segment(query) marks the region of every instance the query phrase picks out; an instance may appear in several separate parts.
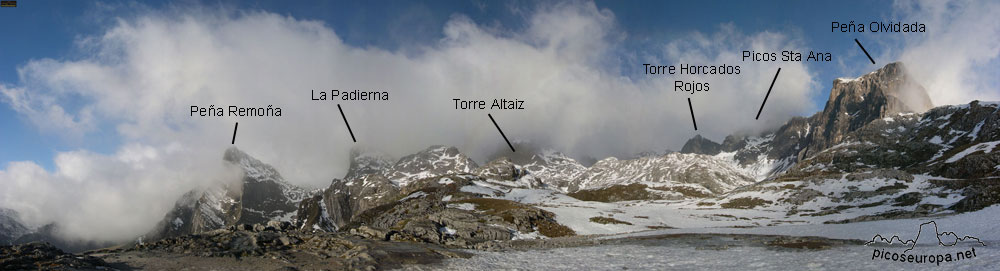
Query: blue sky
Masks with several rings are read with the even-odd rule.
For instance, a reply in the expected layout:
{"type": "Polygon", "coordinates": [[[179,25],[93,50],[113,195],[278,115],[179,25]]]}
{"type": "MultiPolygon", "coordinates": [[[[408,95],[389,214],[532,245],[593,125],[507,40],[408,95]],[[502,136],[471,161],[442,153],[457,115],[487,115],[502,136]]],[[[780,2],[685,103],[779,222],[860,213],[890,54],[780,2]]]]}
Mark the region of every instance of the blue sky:
{"type": "MultiPolygon", "coordinates": [[[[806,48],[832,52],[835,61],[831,63],[810,63],[806,65],[816,76],[818,94],[812,96],[813,103],[821,108],[826,99],[832,80],[837,77],[852,76],[885,64],[871,65],[854,43],[853,38],[860,39],[872,55],[878,57],[893,39],[882,35],[872,34],[830,33],[831,20],[869,21],[879,18],[894,18],[892,3],[887,1],[765,1],[598,1],[596,6],[613,12],[618,29],[627,37],[615,48],[623,55],[641,55],[643,51],[652,51],[665,42],[693,32],[714,33],[724,24],[730,24],[743,33],[772,32],[784,33],[801,38],[806,48]]],[[[538,3],[528,1],[268,1],[246,2],[212,1],[208,8],[224,7],[237,10],[260,10],[307,20],[318,20],[334,30],[346,44],[362,48],[380,48],[391,51],[406,50],[415,44],[432,45],[445,36],[443,26],[456,14],[467,16],[480,25],[497,26],[515,33],[526,26],[525,20],[538,3]]],[[[16,70],[31,60],[47,58],[58,60],[72,60],[88,53],[74,44],[76,39],[100,34],[114,23],[113,17],[129,17],[148,9],[175,8],[202,4],[195,2],[156,3],[60,1],[19,1],[17,8],[0,8],[0,22],[4,29],[0,39],[0,83],[12,86],[21,84],[16,70]]],[[[99,153],[113,153],[122,142],[112,123],[101,123],[98,130],[78,139],[68,139],[56,133],[43,132],[5,103],[0,105],[0,166],[15,161],[33,161],[51,170],[53,156],[60,152],[83,149],[99,153]]],[[[620,73],[626,77],[640,76],[644,58],[621,61],[620,73]]],[[[736,59],[727,64],[740,64],[736,59]]]]}

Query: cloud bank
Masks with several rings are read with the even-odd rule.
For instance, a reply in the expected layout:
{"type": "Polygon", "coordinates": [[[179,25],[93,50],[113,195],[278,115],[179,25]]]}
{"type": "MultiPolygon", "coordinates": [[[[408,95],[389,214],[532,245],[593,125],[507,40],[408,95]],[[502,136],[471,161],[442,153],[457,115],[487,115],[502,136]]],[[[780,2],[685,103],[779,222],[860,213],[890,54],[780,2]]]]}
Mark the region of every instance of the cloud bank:
{"type": "Polygon", "coordinates": [[[998,75],[1000,71],[1000,20],[995,20],[996,14],[1000,13],[1000,3],[991,1],[897,1],[895,5],[904,22],[918,21],[927,25],[927,33],[906,35],[899,59],[906,63],[911,73],[922,82],[935,105],[962,104],[978,99],[992,101],[1000,100],[1000,91],[996,88],[1000,82],[998,75]]]}

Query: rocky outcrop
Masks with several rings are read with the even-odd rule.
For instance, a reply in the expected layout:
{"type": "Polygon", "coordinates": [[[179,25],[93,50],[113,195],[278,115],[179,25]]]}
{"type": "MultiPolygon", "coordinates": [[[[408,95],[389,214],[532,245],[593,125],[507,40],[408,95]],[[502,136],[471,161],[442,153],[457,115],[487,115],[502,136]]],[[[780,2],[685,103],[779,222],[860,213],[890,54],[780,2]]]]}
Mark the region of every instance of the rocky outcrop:
{"type": "Polygon", "coordinates": [[[400,193],[400,188],[381,175],[370,174],[363,177],[347,181],[341,180],[334,180],[328,188],[323,190],[312,197],[302,201],[299,206],[297,221],[302,229],[335,230],[341,228],[350,222],[354,216],[372,208],[388,203],[397,199],[400,193]]]}
{"type": "Polygon", "coordinates": [[[521,166],[516,165],[509,159],[505,157],[501,157],[482,166],[474,170],[472,174],[486,179],[489,181],[505,186],[523,188],[542,188],[546,186],[535,176],[521,166]]]}
{"type": "Polygon", "coordinates": [[[394,165],[375,174],[370,174],[352,179],[334,180],[329,187],[300,203],[297,223],[304,229],[333,230],[342,228],[352,221],[354,217],[373,208],[390,203],[411,192],[441,185],[428,180],[438,180],[442,176],[451,176],[457,174],[470,174],[483,177],[484,181],[494,182],[502,185],[529,188],[542,187],[541,183],[528,172],[504,157],[479,168],[473,161],[453,147],[433,146],[423,151],[404,157],[394,165]]]}
{"type": "Polygon", "coordinates": [[[111,270],[114,269],[104,261],[96,257],[85,255],[76,255],[67,253],[48,243],[42,242],[34,242],[24,244],[9,246],[0,246],[0,269],[5,270],[111,270]]]}
{"type": "Polygon", "coordinates": [[[474,161],[462,153],[455,147],[437,146],[431,146],[423,151],[403,157],[393,165],[390,169],[383,173],[385,177],[396,184],[401,187],[405,186],[411,182],[426,178],[448,174],[468,173],[479,166],[474,161]]]}
{"type": "Polygon", "coordinates": [[[473,170],[472,173],[481,177],[512,181],[516,180],[523,176],[527,175],[528,172],[515,165],[509,158],[501,157],[473,170]]]}
{"type": "Polygon", "coordinates": [[[841,142],[847,134],[858,129],[872,121],[901,113],[921,113],[933,107],[925,89],[913,80],[902,63],[897,62],[889,64],[878,70],[855,79],[838,79],[834,81],[829,98],[823,111],[810,118],[812,125],[809,141],[810,145],[805,155],[807,157],[841,142]]]}
{"type": "Polygon", "coordinates": [[[34,229],[30,232],[19,237],[12,244],[22,244],[40,242],[49,244],[63,251],[72,253],[116,245],[114,241],[88,241],[64,238],[65,234],[62,234],[62,228],[60,224],[50,223],[34,229]]]}
{"type": "Polygon", "coordinates": [[[30,231],[21,221],[18,213],[12,209],[0,208],[0,245],[11,245],[21,236],[29,233],[30,231]]]}

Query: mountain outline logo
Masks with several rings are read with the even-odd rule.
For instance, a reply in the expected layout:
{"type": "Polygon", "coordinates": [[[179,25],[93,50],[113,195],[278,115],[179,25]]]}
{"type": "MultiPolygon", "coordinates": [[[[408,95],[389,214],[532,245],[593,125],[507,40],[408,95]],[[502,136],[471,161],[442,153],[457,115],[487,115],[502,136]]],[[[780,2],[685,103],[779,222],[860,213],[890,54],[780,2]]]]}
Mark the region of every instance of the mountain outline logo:
{"type": "Polygon", "coordinates": [[[933,219],[931,221],[920,224],[915,238],[904,240],[897,235],[886,238],[880,234],[875,234],[870,241],[867,242],[863,245],[868,246],[879,242],[883,242],[890,245],[896,240],[905,245],[909,244],[909,248],[903,251],[905,253],[913,250],[919,239],[924,226],[929,224],[934,226],[935,234],[939,246],[944,246],[949,247],[957,245],[960,242],[970,240],[974,240],[985,248],[986,244],[978,238],[973,236],[967,235],[960,237],[955,232],[949,231],[941,232],[937,224],[933,219]],[[944,242],[941,238],[943,236],[954,236],[956,241],[948,243],[944,242]]]}

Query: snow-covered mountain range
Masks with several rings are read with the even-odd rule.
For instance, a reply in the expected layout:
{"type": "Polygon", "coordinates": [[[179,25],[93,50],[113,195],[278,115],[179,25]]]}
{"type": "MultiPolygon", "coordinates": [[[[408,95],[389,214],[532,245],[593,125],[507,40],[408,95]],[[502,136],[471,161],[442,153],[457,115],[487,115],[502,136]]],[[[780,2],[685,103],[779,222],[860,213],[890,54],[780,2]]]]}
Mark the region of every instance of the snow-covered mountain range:
{"type": "MultiPolygon", "coordinates": [[[[809,223],[834,223],[937,215],[975,211],[1000,202],[1000,108],[1000,104],[981,101],[933,108],[923,88],[910,77],[902,63],[893,63],[858,78],[836,79],[824,109],[809,117],[794,117],[773,131],[753,135],[733,134],[718,143],[699,135],[689,140],[679,152],[651,153],[623,159],[608,157],[588,166],[558,151],[541,148],[519,148],[517,155],[497,156],[481,166],[454,147],[434,146],[396,160],[375,150],[353,149],[348,173],[323,189],[307,191],[286,182],[274,168],[233,147],[222,158],[245,173],[242,180],[187,192],[144,239],[148,240],[210,231],[242,224],[262,224],[272,220],[293,222],[300,231],[350,231],[380,239],[418,240],[474,246],[489,240],[660,229],[670,227],[751,226],[809,223]]],[[[12,242],[33,230],[19,224],[15,213],[4,211],[0,213],[0,242],[12,242]]]]}
{"type": "MultiPolygon", "coordinates": [[[[462,179],[472,181],[460,190],[500,198],[519,189],[569,195],[562,200],[640,201],[683,208],[688,205],[707,210],[754,209],[775,213],[771,220],[754,222],[760,225],[795,219],[828,222],[920,216],[974,210],[996,203],[995,189],[973,189],[992,186],[993,179],[1000,174],[1000,152],[992,152],[1000,140],[998,104],[975,101],[966,105],[932,107],[925,90],[910,77],[902,63],[893,63],[857,78],[836,79],[825,109],[809,117],[794,117],[775,130],[757,135],[733,134],[718,143],[700,136],[690,139],[679,152],[650,153],[627,159],[605,158],[588,167],[560,152],[542,148],[527,148],[512,158],[498,157],[481,167],[455,147],[435,146],[395,160],[375,150],[353,150],[349,171],[343,179],[334,179],[329,187],[309,194],[282,181],[274,169],[234,149],[227,151],[226,160],[241,165],[247,174],[241,189],[217,188],[185,196],[161,224],[190,233],[241,223],[293,219],[304,229],[323,230],[343,229],[360,217],[428,188],[462,179]]],[[[545,207],[545,200],[526,198],[517,200],[561,213],[556,207],[545,207]]]]}

